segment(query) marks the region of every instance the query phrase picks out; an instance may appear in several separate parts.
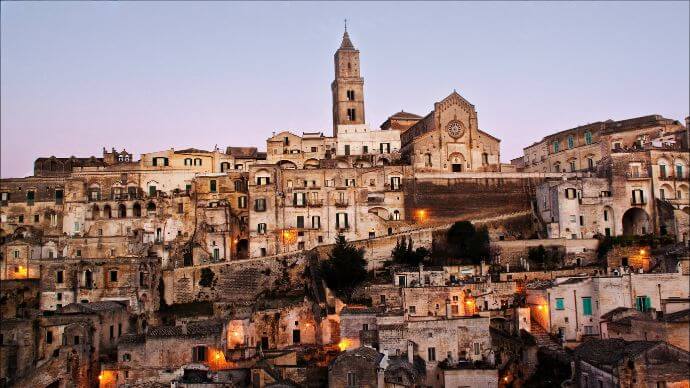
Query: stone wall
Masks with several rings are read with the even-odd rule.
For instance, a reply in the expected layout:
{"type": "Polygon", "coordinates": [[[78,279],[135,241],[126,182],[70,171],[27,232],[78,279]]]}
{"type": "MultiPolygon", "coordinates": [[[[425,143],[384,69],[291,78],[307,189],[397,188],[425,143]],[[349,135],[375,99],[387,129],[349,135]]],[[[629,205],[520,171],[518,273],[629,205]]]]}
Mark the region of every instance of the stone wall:
{"type": "Polygon", "coordinates": [[[255,300],[261,293],[274,292],[278,293],[296,289],[303,289],[308,251],[299,251],[291,254],[210,264],[199,266],[179,268],[163,272],[164,290],[164,296],[166,303],[171,304],[187,303],[201,301],[226,302],[238,302],[255,300]],[[200,282],[203,276],[209,279],[210,283],[200,282]]]}

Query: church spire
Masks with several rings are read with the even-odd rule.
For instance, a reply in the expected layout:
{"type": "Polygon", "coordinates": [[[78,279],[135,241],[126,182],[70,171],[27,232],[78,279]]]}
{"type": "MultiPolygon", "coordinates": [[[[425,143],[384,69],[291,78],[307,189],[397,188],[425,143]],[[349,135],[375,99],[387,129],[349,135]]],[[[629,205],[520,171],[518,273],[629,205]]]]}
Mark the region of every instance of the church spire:
{"type": "Polygon", "coordinates": [[[355,48],[353,44],[350,39],[347,29],[347,19],[345,19],[345,27],[341,45],[339,49],[354,50],[355,48]]]}

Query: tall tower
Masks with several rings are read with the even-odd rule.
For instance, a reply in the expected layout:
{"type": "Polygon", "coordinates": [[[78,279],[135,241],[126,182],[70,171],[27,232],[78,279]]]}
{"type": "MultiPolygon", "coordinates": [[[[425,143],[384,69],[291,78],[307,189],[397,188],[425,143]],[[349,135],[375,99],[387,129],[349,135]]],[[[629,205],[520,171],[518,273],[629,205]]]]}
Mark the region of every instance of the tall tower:
{"type": "Polygon", "coordinates": [[[340,48],[334,53],[335,71],[335,79],[331,84],[333,103],[333,134],[337,137],[339,125],[365,124],[363,87],[364,81],[360,74],[360,64],[359,51],[354,48],[347,31],[347,25],[345,25],[345,30],[340,48]]]}

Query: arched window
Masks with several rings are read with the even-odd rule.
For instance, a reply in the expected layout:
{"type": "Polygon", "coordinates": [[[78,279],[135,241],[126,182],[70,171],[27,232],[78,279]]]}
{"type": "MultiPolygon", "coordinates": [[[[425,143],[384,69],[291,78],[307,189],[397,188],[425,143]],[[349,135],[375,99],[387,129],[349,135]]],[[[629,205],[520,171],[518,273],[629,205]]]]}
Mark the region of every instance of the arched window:
{"type": "Polygon", "coordinates": [[[111,206],[107,204],[104,206],[103,213],[104,218],[109,219],[113,218],[112,217],[112,213],[111,206]]]}
{"type": "Polygon", "coordinates": [[[400,214],[399,210],[395,210],[393,213],[393,220],[400,220],[400,214]]]}
{"type": "Polygon", "coordinates": [[[202,159],[200,158],[195,158],[194,161],[194,165],[197,166],[201,166],[202,164],[202,159]]]}
{"type": "Polygon", "coordinates": [[[184,165],[187,166],[192,166],[192,158],[185,158],[184,161],[184,165]]]}
{"type": "Polygon", "coordinates": [[[554,141],[553,144],[553,149],[554,153],[555,153],[559,152],[560,148],[559,142],[558,141],[554,141]]]}
{"type": "Polygon", "coordinates": [[[572,135],[569,135],[567,139],[567,144],[569,149],[573,149],[574,147],[574,139],[572,135]]]}
{"type": "Polygon", "coordinates": [[[155,213],[156,209],[156,206],[154,202],[149,202],[147,205],[147,211],[149,214],[154,213],[155,213]]]}
{"type": "Polygon", "coordinates": [[[118,207],[118,217],[121,218],[126,218],[127,214],[126,210],[126,206],[124,204],[120,204],[118,207]]]}
{"type": "Polygon", "coordinates": [[[139,203],[135,203],[133,206],[133,217],[141,217],[141,206],[139,203]]]}
{"type": "Polygon", "coordinates": [[[99,218],[100,216],[100,210],[98,206],[99,205],[94,205],[92,209],[92,219],[95,220],[99,218]]]}
{"type": "Polygon", "coordinates": [[[585,141],[586,144],[588,145],[592,144],[592,133],[590,131],[586,131],[584,135],[585,141]]]}
{"type": "Polygon", "coordinates": [[[221,172],[225,172],[229,170],[230,168],[230,163],[228,162],[222,162],[220,166],[220,168],[221,172]]]}

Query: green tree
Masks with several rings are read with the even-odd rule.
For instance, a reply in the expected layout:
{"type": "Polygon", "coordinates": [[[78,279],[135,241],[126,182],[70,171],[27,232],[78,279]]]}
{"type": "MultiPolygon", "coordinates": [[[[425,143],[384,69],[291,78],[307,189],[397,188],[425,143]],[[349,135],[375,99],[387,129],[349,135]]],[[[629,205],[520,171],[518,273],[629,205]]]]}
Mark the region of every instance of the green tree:
{"type": "Polygon", "coordinates": [[[339,297],[348,303],[351,299],[354,291],[367,277],[367,263],[364,257],[365,250],[361,248],[357,248],[352,244],[347,242],[344,236],[337,236],[335,245],[329,254],[327,259],[321,263],[321,273],[328,287],[339,297]]]}
{"type": "Polygon", "coordinates": [[[528,260],[532,263],[540,265],[544,269],[553,269],[557,267],[562,263],[563,255],[561,251],[557,248],[552,248],[547,250],[542,244],[537,247],[533,247],[528,250],[528,260]]]}
{"type": "Polygon", "coordinates": [[[396,245],[392,251],[391,256],[394,263],[416,266],[418,265],[430,256],[431,252],[427,249],[423,247],[413,248],[413,241],[410,236],[407,240],[403,237],[397,240],[396,245]]]}
{"type": "Polygon", "coordinates": [[[475,264],[489,260],[491,255],[490,250],[490,244],[488,232],[485,227],[476,228],[470,221],[458,221],[452,225],[447,234],[447,239],[449,254],[456,257],[475,264]]]}

